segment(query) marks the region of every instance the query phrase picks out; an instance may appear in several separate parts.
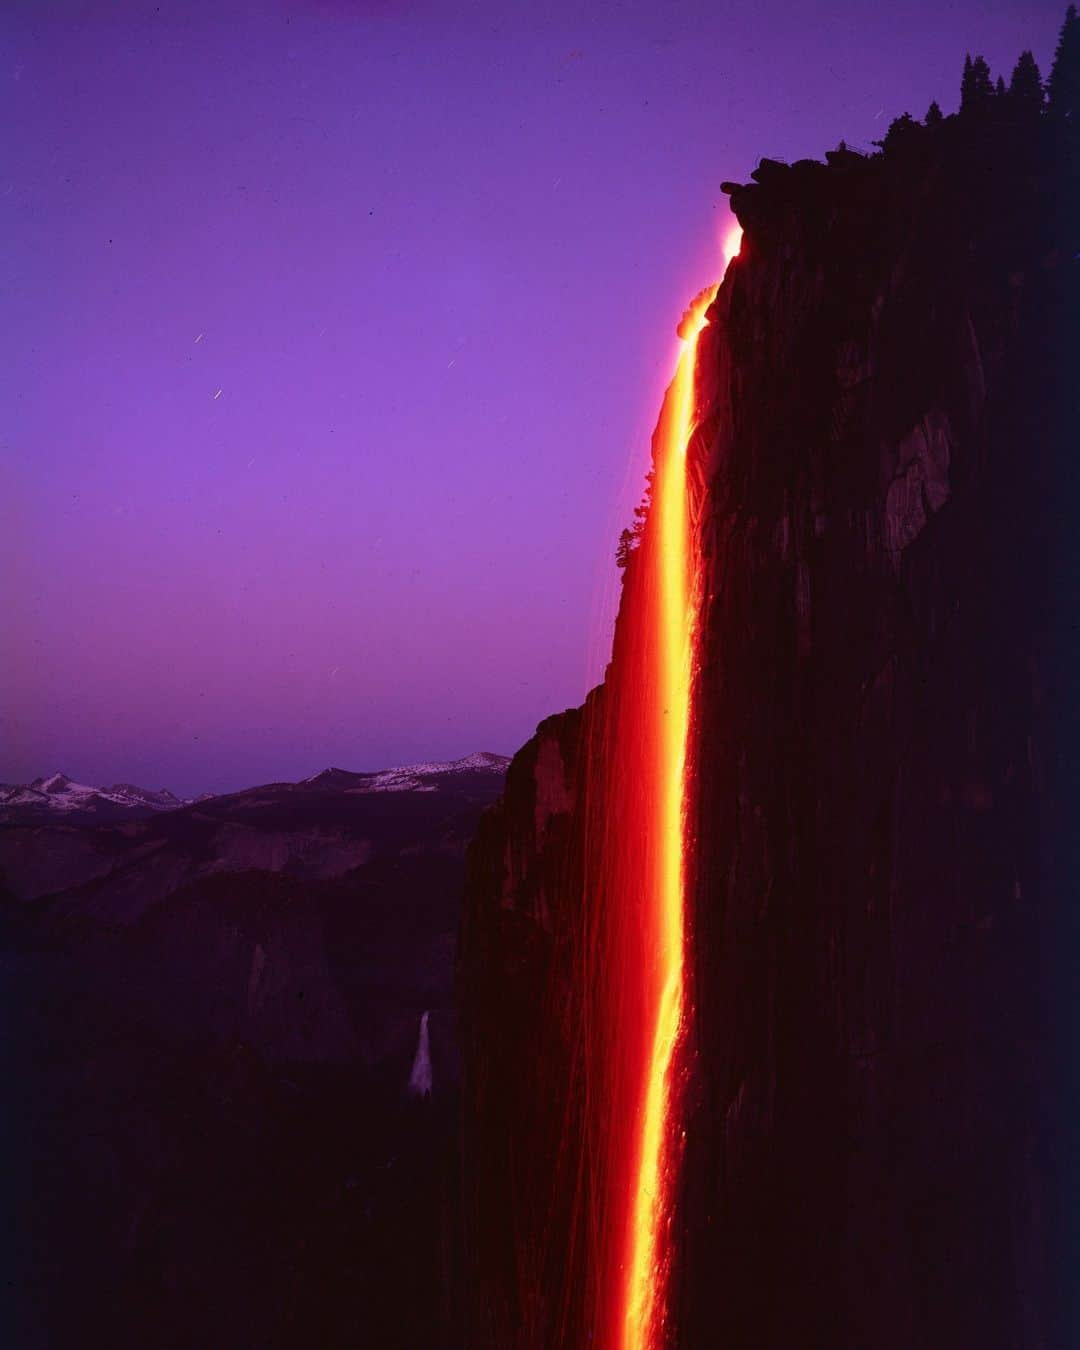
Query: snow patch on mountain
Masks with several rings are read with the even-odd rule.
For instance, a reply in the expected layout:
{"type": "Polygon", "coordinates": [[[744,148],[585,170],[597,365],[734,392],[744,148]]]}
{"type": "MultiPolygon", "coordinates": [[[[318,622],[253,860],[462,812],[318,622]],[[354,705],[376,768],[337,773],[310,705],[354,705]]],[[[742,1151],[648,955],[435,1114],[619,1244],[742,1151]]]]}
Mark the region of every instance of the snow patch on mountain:
{"type": "Polygon", "coordinates": [[[505,774],[510,758],[489,752],[476,752],[453,761],[429,762],[387,769],[371,773],[355,773],[337,768],[329,768],[302,781],[306,786],[339,787],[349,793],[395,792],[400,791],[423,792],[438,791],[438,784],[429,780],[475,773],[505,774]]]}
{"type": "Polygon", "coordinates": [[[68,816],[79,814],[114,817],[129,814],[146,814],[177,809],[186,803],[165,788],[155,791],[141,788],[131,784],[116,784],[109,787],[97,787],[77,782],[60,772],[55,772],[24,785],[13,785],[0,791],[0,822],[14,813],[24,817],[30,812],[51,816],[68,816]]]}
{"type": "MultiPolygon", "coordinates": [[[[177,809],[212,799],[216,794],[204,793],[197,797],[181,799],[167,789],[148,790],[126,782],[99,787],[76,782],[59,771],[22,785],[0,785],[0,823],[33,824],[51,819],[81,823],[106,822],[115,823],[177,809]]],[[[477,752],[453,761],[428,762],[366,773],[330,767],[296,784],[284,783],[265,785],[279,791],[310,789],[355,794],[394,792],[438,792],[441,781],[477,774],[504,776],[510,758],[488,752],[477,752]]],[[[253,788],[233,797],[251,798],[259,790],[253,788]]]]}

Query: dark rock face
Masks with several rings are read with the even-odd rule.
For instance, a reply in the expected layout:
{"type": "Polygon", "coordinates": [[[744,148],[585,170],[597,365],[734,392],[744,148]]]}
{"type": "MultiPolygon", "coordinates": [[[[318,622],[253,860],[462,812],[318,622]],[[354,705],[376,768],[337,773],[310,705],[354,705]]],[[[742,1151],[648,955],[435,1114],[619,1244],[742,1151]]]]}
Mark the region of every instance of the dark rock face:
{"type": "Polygon", "coordinates": [[[579,977],[582,936],[581,813],[575,810],[586,766],[579,764],[579,748],[588,741],[581,711],[571,710],[545,721],[511,763],[503,800],[482,817],[468,860],[467,897],[458,949],[458,998],[462,1057],[472,1070],[463,1113],[465,1240],[464,1285],[466,1345],[520,1346],[572,1344],[584,1317],[585,1282],[574,1212],[585,1148],[581,1032],[583,1001],[579,977]]]}
{"type": "MultiPolygon", "coordinates": [[[[688,1088],[669,1333],[678,1346],[1064,1347],[1068,1341],[1073,1005],[1069,983],[1076,947],[1074,829],[1078,659],[1073,634],[1078,568],[1077,386],[1071,370],[1080,336],[1076,147],[1047,124],[970,128],[951,118],[913,150],[799,171],[771,163],[731,197],[747,231],[701,336],[693,511],[704,570],[689,800],[691,1005],[684,1051],[688,1088]]],[[[460,969],[464,1015],[474,1344],[549,1344],[512,1329],[535,1303],[574,1309],[570,1273],[539,1285],[536,1270],[589,1262],[558,1199],[561,1160],[580,1141],[583,1088],[574,1078],[575,951],[590,920],[578,862],[590,717],[603,696],[544,726],[511,766],[504,804],[485,819],[473,848],[460,969]]],[[[619,636],[605,692],[619,682],[619,636]]],[[[635,603],[632,561],[622,606],[635,603]]],[[[563,1343],[587,1343],[582,1324],[563,1343]]]]}

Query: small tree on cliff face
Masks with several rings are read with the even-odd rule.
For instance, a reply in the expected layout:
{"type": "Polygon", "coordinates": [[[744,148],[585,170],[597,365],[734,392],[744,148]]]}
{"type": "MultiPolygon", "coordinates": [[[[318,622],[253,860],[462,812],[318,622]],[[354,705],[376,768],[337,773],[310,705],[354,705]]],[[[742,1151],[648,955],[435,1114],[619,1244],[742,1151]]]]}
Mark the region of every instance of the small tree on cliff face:
{"type": "Polygon", "coordinates": [[[1047,83],[1048,108],[1051,114],[1062,119],[1080,120],[1080,50],[1080,19],[1075,5],[1070,4],[1061,30],[1052,68],[1047,83]]]}
{"type": "Polygon", "coordinates": [[[616,552],[616,565],[620,568],[625,568],[639,545],[648,517],[651,501],[651,495],[655,477],[655,470],[651,468],[646,477],[646,485],[642,498],[634,510],[634,520],[631,526],[621,532],[616,552]]]}
{"type": "Polygon", "coordinates": [[[1043,84],[1040,72],[1032,52],[1028,50],[1021,54],[1012,73],[1008,93],[1014,110],[1025,115],[1035,115],[1042,109],[1044,98],[1043,84]]]}
{"type": "Polygon", "coordinates": [[[988,64],[982,56],[976,56],[973,61],[969,54],[965,59],[961,88],[960,114],[971,115],[986,113],[990,106],[995,93],[988,64]]]}

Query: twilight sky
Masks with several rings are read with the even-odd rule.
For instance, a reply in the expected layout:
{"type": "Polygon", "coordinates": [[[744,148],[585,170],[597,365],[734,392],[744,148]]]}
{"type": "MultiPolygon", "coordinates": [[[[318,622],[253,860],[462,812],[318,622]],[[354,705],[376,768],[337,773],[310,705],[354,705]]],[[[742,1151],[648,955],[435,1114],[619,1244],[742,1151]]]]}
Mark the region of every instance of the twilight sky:
{"type": "Polygon", "coordinates": [[[189,793],[305,776],[329,764],[361,769],[489,749],[511,753],[547,714],[579,702],[603,670],[617,588],[614,547],[638,497],[683,303],[717,274],[728,216],[720,180],[745,179],[761,155],[820,157],[841,138],[864,149],[905,109],[921,117],[932,98],[955,111],[964,51],[981,51],[1006,78],[1024,46],[1048,72],[1065,0],[801,4],[786,0],[520,4],[321,0],[145,3],[7,0],[0,23],[0,115],[7,130],[0,162],[0,372],[0,574],[6,619],[0,641],[0,780],[13,783],[59,768],[84,782],[127,780],[189,793]]]}

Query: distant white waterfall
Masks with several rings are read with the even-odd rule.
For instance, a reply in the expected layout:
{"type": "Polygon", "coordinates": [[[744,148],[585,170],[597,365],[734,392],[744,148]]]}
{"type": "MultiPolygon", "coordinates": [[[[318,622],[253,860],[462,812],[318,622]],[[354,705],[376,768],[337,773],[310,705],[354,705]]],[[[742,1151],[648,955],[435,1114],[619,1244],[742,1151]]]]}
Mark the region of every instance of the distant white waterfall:
{"type": "Polygon", "coordinates": [[[432,1092],[432,1066],[430,1052],[429,1025],[429,1013],[425,1010],[420,1020],[418,1042],[409,1081],[409,1090],[416,1096],[429,1097],[432,1092]]]}

